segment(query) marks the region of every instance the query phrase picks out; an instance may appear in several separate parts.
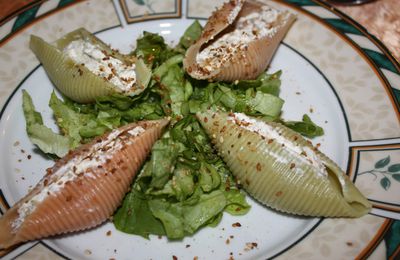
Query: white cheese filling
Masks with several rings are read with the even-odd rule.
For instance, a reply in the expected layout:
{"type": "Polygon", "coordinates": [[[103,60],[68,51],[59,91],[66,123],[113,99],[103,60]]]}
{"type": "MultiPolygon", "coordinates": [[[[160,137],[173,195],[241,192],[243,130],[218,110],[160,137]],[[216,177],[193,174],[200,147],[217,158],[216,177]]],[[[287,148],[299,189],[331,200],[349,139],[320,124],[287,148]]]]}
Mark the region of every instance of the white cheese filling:
{"type": "MultiPolygon", "coordinates": [[[[271,37],[277,32],[278,26],[279,16],[283,15],[284,13],[278,10],[270,8],[269,6],[263,6],[261,12],[254,12],[244,17],[240,17],[236,22],[234,30],[225,34],[216,40],[197,54],[196,61],[201,67],[209,72],[220,67],[225,63],[240,55],[247,48],[247,44],[252,41],[258,39],[268,36],[271,37]]],[[[230,15],[229,22],[234,21],[230,15]]],[[[236,14],[238,13],[232,12],[231,14],[236,14]]]]}
{"type": "Polygon", "coordinates": [[[228,23],[231,24],[233,23],[236,18],[242,7],[242,5],[240,4],[236,4],[236,5],[229,15],[228,18],[228,23]]]}
{"type": "MultiPolygon", "coordinates": [[[[314,150],[309,147],[305,146],[303,147],[298,145],[291,140],[286,138],[275,129],[271,126],[262,121],[251,118],[246,115],[242,113],[234,113],[234,115],[227,118],[236,124],[238,120],[241,127],[245,129],[256,133],[264,137],[268,140],[272,140],[277,143],[282,145],[289,151],[294,154],[297,158],[304,159],[304,163],[305,162],[313,166],[319,176],[327,177],[328,175],[326,168],[314,150]]],[[[287,161],[275,156],[279,162],[287,163],[287,161]]]]}
{"type": "Polygon", "coordinates": [[[143,127],[139,126],[136,127],[128,131],[128,133],[132,136],[137,136],[146,131],[145,130],[143,127]]]}
{"type": "MultiPolygon", "coordinates": [[[[132,140],[131,138],[124,140],[118,136],[125,133],[117,129],[111,132],[106,139],[98,143],[95,143],[85,154],[78,157],[75,157],[62,166],[48,178],[46,177],[40,182],[41,190],[18,208],[18,216],[11,225],[14,230],[17,230],[22,224],[27,216],[28,216],[35,210],[37,205],[48,197],[56,193],[62,189],[68,181],[72,181],[80,175],[83,175],[92,178],[96,178],[91,171],[87,171],[90,169],[95,169],[113,157],[114,153],[118,151],[122,146],[131,144],[132,140]]],[[[146,130],[140,126],[138,126],[126,132],[128,133],[127,137],[136,137],[146,130]]]]}
{"type": "Polygon", "coordinates": [[[77,64],[82,64],[89,70],[96,75],[111,83],[124,92],[128,91],[135,85],[136,81],[135,64],[129,65],[124,64],[121,60],[115,58],[109,55],[98,46],[82,39],[81,39],[70,42],[64,49],[64,53],[69,57],[77,64]]]}

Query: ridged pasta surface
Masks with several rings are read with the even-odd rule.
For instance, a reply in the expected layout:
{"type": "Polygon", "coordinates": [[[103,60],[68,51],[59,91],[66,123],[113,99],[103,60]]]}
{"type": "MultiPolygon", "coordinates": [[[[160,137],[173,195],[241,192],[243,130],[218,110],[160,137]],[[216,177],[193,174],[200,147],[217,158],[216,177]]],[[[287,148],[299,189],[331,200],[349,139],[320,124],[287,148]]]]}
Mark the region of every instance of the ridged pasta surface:
{"type": "Polygon", "coordinates": [[[92,228],[107,220],[120,204],[125,194],[128,190],[136,174],[150,151],[153,144],[160,136],[164,127],[168,124],[168,120],[159,120],[155,121],[145,121],[125,126],[119,129],[121,133],[115,138],[121,145],[114,152],[107,146],[99,146],[99,156],[107,155],[107,159],[102,163],[88,168],[69,181],[61,184],[61,178],[54,175],[73,160],[77,158],[86,158],[93,156],[91,148],[109,138],[110,133],[90,143],[82,146],[58,161],[53,167],[48,170],[46,175],[31,192],[12,207],[0,220],[0,248],[5,248],[21,242],[38,239],[50,236],[92,228]],[[36,197],[47,187],[60,184],[61,188],[55,192],[48,193],[42,201],[36,205],[33,211],[23,218],[23,222],[15,227],[17,219],[21,217],[20,208],[26,203],[36,197]],[[136,136],[129,134],[129,131],[138,127],[144,130],[136,136]]]}
{"type": "Polygon", "coordinates": [[[264,204],[277,210],[298,215],[333,217],[359,217],[365,214],[370,210],[371,206],[367,199],[363,196],[348,178],[333,161],[317,150],[313,146],[297,133],[277,123],[265,123],[274,129],[282,139],[287,140],[296,147],[301,147],[301,154],[297,154],[288,148],[290,143],[283,144],[273,139],[269,139],[240,125],[224,112],[209,112],[197,115],[203,126],[211,137],[217,149],[235,176],[240,182],[248,193],[264,204]],[[323,165],[326,172],[321,172],[321,170],[310,162],[310,155],[313,151],[323,165]]]}
{"type": "Polygon", "coordinates": [[[231,1],[223,5],[211,15],[207,23],[199,40],[188,49],[183,63],[186,70],[193,78],[200,79],[209,79],[219,81],[226,81],[231,82],[236,80],[251,79],[255,78],[266,69],[271,60],[274,53],[288,30],[295,19],[295,15],[289,14],[285,20],[279,21],[276,26],[277,30],[274,35],[260,38],[249,43],[244,50],[238,50],[235,57],[223,63],[221,67],[212,69],[211,71],[206,70],[198,63],[196,58],[198,54],[206,45],[222,36],[228,31],[233,30],[236,26],[234,21],[255,12],[260,12],[263,5],[259,2],[250,0],[251,1],[231,1]],[[231,20],[227,17],[234,17],[235,19],[231,18],[231,20]],[[236,12],[238,8],[241,12],[236,12]]]}
{"type": "MultiPolygon", "coordinates": [[[[96,75],[86,68],[84,64],[77,64],[63,52],[63,48],[68,45],[71,41],[82,39],[93,42],[103,49],[108,53],[112,52],[109,47],[84,29],[82,28],[68,34],[53,44],[48,43],[39,37],[32,35],[30,42],[30,47],[42,64],[49,77],[56,87],[66,96],[77,102],[84,103],[93,102],[96,97],[103,96],[118,92],[128,95],[135,95],[141,93],[145,88],[150,80],[151,72],[141,60],[137,60],[136,72],[137,80],[137,86],[125,93],[111,83],[107,80],[101,77],[96,75]]],[[[124,56],[118,53],[112,54],[119,59],[124,60],[124,56]]]]}

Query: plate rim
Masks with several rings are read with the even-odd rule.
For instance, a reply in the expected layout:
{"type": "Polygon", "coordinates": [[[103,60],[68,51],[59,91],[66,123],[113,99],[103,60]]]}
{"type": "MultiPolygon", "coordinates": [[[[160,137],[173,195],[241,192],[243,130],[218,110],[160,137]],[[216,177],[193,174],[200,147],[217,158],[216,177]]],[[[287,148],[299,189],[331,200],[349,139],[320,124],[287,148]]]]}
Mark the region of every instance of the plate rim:
{"type": "MultiPolygon", "coordinates": [[[[381,41],[371,34],[362,26],[353,19],[331,5],[321,0],[273,0],[273,1],[286,5],[288,4],[296,10],[302,10],[305,14],[315,15],[315,18],[319,18],[324,26],[331,26],[340,36],[340,34],[347,38],[346,42],[348,42],[353,48],[353,45],[358,47],[366,58],[370,59],[372,63],[371,65],[381,72],[377,74],[380,79],[386,79],[386,77],[381,71],[381,69],[369,55],[365,53],[359,45],[342,32],[332,25],[328,23],[323,19],[301,7],[308,6],[307,3],[312,3],[317,6],[322,7],[338,16],[339,20],[343,20],[349,25],[357,29],[371,42],[381,50],[384,56],[396,69],[396,74],[400,76],[400,61],[396,59],[396,58],[381,41]]],[[[9,34],[7,37],[0,40],[0,48],[7,42],[33,24],[38,21],[74,5],[81,2],[77,1],[55,9],[50,12],[36,18],[21,27],[17,30],[9,34]]],[[[32,73],[38,69],[41,65],[39,64],[34,68],[19,82],[17,87],[8,96],[6,102],[1,106],[0,117],[1,118],[8,104],[20,87],[32,73]]],[[[400,103],[392,85],[388,82],[384,86],[388,86],[389,93],[386,93],[392,98],[395,110],[399,120],[400,103]]],[[[387,227],[386,231],[380,235],[381,240],[394,220],[386,217],[386,221],[391,223],[384,225],[379,229],[380,231],[383,226],[387,227]]],[[[119,25],[113,26],[95,33],[98,33],[122,26],[121,20],[119,25]]],[[[38,4],[45,2],[43,1],[35,1],[27,10],[33,8],[38,4]]],[[[16,14],[12,17],[8,17],[4,18],[11,20],[19,14],[16,14]]],[[[8,22],[8,20],[3,23],[4,19],[0,21],[1,25],[8,22]]],[[[42,242],[38,241],[35,245],[42,242]]],[[[111,2],[115,5],[115,1],[111,2]]],[[[183,17],[181,13],[179,17],[183,17]]],[[[312,230],[316,228],[317,224],[312,230]]],[[[187,12],[185,14],[187,17],[187,12]]],[[[119,14],[118,17],[120,19],[119,14]]]]}

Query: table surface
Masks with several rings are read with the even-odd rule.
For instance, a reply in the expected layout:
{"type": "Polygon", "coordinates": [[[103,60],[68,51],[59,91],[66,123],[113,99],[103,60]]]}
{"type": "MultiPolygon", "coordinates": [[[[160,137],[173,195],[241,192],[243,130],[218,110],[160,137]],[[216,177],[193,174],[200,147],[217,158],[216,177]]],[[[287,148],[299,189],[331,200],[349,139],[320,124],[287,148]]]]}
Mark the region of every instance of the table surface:
{"type": "Polygon", "coordinates": [[[351,6],[337,5],[333,5],[338,9],[354,19],[368,30],[371,34],[376,36],[380,40],[382,41],[393,54],[397,61],[400,61],[400,0],[376,0],[369,3],[351,6]]]}
{"type": "MultiPolygon", "coordinates": [[[[333,4],[333,6],[349,16],[363,26],[373,35],[383,42],[392,53],[395,58],[400,62],[400,0],[376,0],[365,4],[347,6],[343,5],[333,4]]],[[[36,2],[43,2],[43,0],[0,0],[0,21],[6,18],[22,8],[36,2]]],[[[321,0],[325,2],[330,0],[321,0]]]]}

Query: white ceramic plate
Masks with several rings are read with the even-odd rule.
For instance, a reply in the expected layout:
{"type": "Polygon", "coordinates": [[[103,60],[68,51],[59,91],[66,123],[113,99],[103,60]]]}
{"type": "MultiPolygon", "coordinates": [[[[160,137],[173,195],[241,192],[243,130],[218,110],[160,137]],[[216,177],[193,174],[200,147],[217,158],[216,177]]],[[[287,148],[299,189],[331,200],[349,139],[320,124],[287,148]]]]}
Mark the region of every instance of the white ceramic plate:
{"type": "MultiPolygon", "coordinates": [[[[249,199],[253,209],[246,215],[238,218],[225,214],[221,223],[215,228],[206,227],[194,235],[181,241],[172,241],[152,235],[149,240],[118,232],[110,222],[89,231],[26,244],[14,250],[1,252],[7,257],[33,258],[45,255],[77,259],[171,259],[174,255],[179,259],[230,259],[261,259],[273,257],[284,258],[300,257],[307,258],[352,258],[372,255],[379,258],[395,254],[399,246],[390,234],[395,233],[400,205],[400,184],[393,170],[400,161],[399,141],[400,133],[399,111],[396,96],[399,79],[399,67],[379,44],[372,41],[368,35],[347,23],[335,14],[311,1],[272,2],[297,14],[298,18],[274,57],[269,71],[283,70],[281,96],[285,100],[283,119],[299,120],[305,112],[326,131],[324,136],[313,140],[314,144],[321,143],[320,148],[344,169],[355,183],[374,204],[372,214],[359,219],[328,219],[302,218],[278,213],[249,199]],[[240,222],[242,227],[232,227],[234,222],[240,222]],[[256,243],[257,247],[249,247],[249,243],[256,243]],[[385,234],[387,239],[382,241],[385,234]]],[[[187,26],[196,18],[205,19],[220,1],[119,1],[112,2],[103,0],[71,4],[57,9],[50,8],[49,3],[60,7],[64,1],[51,1],[41,4],[36,14],[43,13],[41,18],[3,39],[0,49],[0,101],[4,105],[0,119],[0,184],[2,204],[2,211],[20,199],[43,175],[45,171],[53,162],[40,154],[27,138],[21,104],[21,92],[24,88],[30,93],[38,111],[42,112],[46,124],[56,129],[47,103],[54,87],[27,46],[29,34],[37,34],[51,41],[76,28],[84,26],[113,47],[128,53],[144,30],[159,33],[171,44],[176,43],[187,26]]],[[[7,32],[4,24],[1,33],[7,32]]]]}

